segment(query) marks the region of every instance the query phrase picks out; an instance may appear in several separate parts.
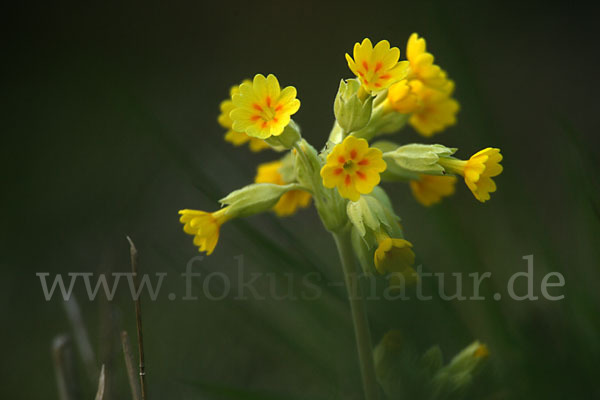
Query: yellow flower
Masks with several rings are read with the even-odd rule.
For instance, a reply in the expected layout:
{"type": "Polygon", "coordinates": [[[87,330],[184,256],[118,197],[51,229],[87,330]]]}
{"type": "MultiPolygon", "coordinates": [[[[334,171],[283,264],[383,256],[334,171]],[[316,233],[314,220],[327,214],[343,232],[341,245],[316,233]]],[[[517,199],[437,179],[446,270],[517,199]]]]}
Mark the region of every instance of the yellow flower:
{"type": "Polygon", "coordinates": [[[412,249],[412,244],[405,239],[391,238],[386,234],[381,232],[376,234],[378,246],[374,254],[374,263],[377,270],[380,274],[393,273],[399,273],[403,274],[406,280],[414,280],[414,270],[412,266],[415,260],[415,255],[412,249]]]}
{"type": "MultiPolygon", "coordinates": [[[[435,133],[439,132],[447,127],[456,123],[456,114],[459,109],[459,103],[450,96],[452,90],[445,92],[428,87],[418,80],[413,80],[409,82],[411,90],[418,98],[418,105],[411,116],[409,122],[418,132],[424,136],[429,137],[435,133]]],[[[453,86],[452,81],[447,81],[448,86],[453,86]]]]}
{"type": "MultiPolygon", "coordinates": [[[[308,192],[300,190],[291,190],[282,195],[279,200],[273,208],[274,212],[281,217],[290,215],[296,212],[299,207],[306,207],[310,204],[311,196],[308,192]]],[[[279,185],[285,185],[282,175],[280,171],[283,165],[282,161],[275,161],[259,165],[255,179],[255,183],[271,183],[279,185]]]]}
{"type": "Polygon", "coordinates": [[[417,79],[408,80],[404,79],[391,86],[388,91],[387,97],[383,104],[386,113],[392,111],[404,114],[412,114],[408,122],[422,135],[428,137],[446,128],[446,127],[456,123],[456,114],[459,109],[459,103],[451,97],[454,86],[453,81],[447,80],[443,90],[430,88],[421,81],[417,79]]]}
{"type": "Polygon", "coordinates": [[[212,213],[196,210],[191,210],[187,209],[179,211],[180,216],[180,222],[184,224],[184,232],[194,236],[194,244],[199,247],[199,251],[204,251],[208,256],[212,253],[218,241],[219,237],[220,228],[223,223],[232,218],[227,215],[227,207],[212,213]]]}
{"type": "MultiPolygon", "coordinates": [[[[239,146],[248,143],[251,151],[256,152],[270,147],[267,143],[260,139],[254,138],[249,136],[243,132],[237,132],[232,129],[233,122],[229,115],[230,113],[235,107],[231,98],[239,92],[239,86],[233,86],[230,90],[230,98],[221,102],[220,107],[221,113],[218,118],[219,124],[228,130],[225,135],[225,140],[236,146],[239,146]]],[[[250,80],[245,80],[241,83],[250,83],[250,80]]]]}
{"type": "MultiPolygon", "coordinates": [[[[243,132],[237,132],[232,129],[233,122],[229,115],[230,113],[235,107],[231,98],[239,92],[239,86],[233,86],[230,90],[230,98],[221,102],[220,107],[221,114],[219,115],[218,120],[219,124],[228,130],[225,135],[225,140],[231,143],[235,146],[240,146],[246,143],[249,143],[249,147],[251,151],[256,152],[270,147],[267,143],[260,139],[254,138],[249,136],[243,132]]],[[[245,80],[241,83],[250,83],[250,80],[245,80]]]]}
{"type": "Polygon", "coordinates": [[[296,97],[297,92],[294,87],[288,86],[282,90],[276,77],[271,74],[266,77],[258,73],[252,82],[242,83],[239,87],[239,91],[232,96],[234,108],[229,115],[233,122],[232,126],[234,131],[243,132],[252,137],[264,139],[274,136],[279,136],[290,121],[291,115],[297,112],[300,106],[300,102],[296,97]]]}
{"type": "Polygon", "coordinates": [[[399,62],[400,53],[399,49],[395,47],[391,48],[389,42],[385,40],[378,42],[374,48],[370,40],[366,38],[360,43],[355,43],[353,51],[353,59],[349,54],[345,54],[348,65],[351,70],[360,80],[364,89],[369,93],[386,89],[395,82],[404,78],[408,71],[408,63],[405,61],[399,62]]]}
{"type": "Polygon", "coordinates": [[[328,188],[332,188],[337,186],[340,195],[345,198],[356,201],[360,198],[360,194],[369,194],[380,181],[380,173],[384,171],[387,166],[385,162],[382,158],[382,152],[376,148],[370,148],[366,140],[357,138],[353,136],[349,136],[341,143],[336,145],[328,156],[326,164],[321,169],[320,174],[323,180],[323,185],[328,188]]]}
{"type": "Polygon", "coordinates": [[[408,80],[404,79],[392,85],[388,90],[386,101],[384,102],[384,106],[387,110],[391,109],[402,114],[409,114],[415,111],[419,106],[419,97],[413,92],[408,80]]]}
{"type": "Polygon", "coordinates": [[[439,66],[434,64],[434,56],[426,51],[426,43],[424,38],[419,38],[417,33],[413,33],[408,40],[406,54],[407,52],[407,58],[410,64],[410,70],[409,79],[418,79],[428,86],[439,89],[444,89],[447,83],[447,78],[446,74],[439,66]]]}
{"type": "Polygon", "coordinates": [[[421,174],[418,180],[411,180],[409,184],[414,197],[424,206],[430,206],[441,201],[443,197],[449,196],[453,194],[455,190],[455,186],[457,179],[455,176],[443,176],[427,175],[421,174]]]}
{"type": "MultiPolygon", "coordinates": [[[[237,132],[232,129],[233,125],[233,121],[229,115],[229,114],[235,107],[231,98],[239,92],[239,86],[233,86],[229,91],[229,99],[222,101],[220,106],[221,112],[217,120],[223,128],[227,129],[227,133],[225,133],[225,140],[235,146],[240,146],[247,142],[251,150],[255,152],[271,147],[263,140],[251,137],[242,132],[237,132]]],[[[250,83],[250,80],[246,79],[241,83],[250,83]]]]}
{"type": "Polygon", "coordinates": [[[491,178],[499,175],[503,169],[500,163],[502,156],[499,149],[495,148],[487,148],[476,153],[467,161],[446,157],[441,157],[438,162],[441,165],[448,171],[463,176],[465,182],[477,200],[484,202],[490,199],[489,193],[496,192],[496,184],[491,178]]]}

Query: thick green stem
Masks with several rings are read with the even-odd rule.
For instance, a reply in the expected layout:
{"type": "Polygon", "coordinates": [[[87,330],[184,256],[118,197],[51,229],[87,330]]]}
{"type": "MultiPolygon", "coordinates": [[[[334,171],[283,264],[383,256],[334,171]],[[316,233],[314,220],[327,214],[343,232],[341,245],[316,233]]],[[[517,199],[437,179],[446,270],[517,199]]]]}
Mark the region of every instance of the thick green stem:
{"type": "Polygon", "coordinates": [[[379,400],[379,390],[374,368],[373,351],[366,307],[356,269],[354,259],[350,238],[349,231],[345,229],[341,232],[333,233],[343,268],[350,305],[357,346],[363,384],[366,400],[379,400]]]}

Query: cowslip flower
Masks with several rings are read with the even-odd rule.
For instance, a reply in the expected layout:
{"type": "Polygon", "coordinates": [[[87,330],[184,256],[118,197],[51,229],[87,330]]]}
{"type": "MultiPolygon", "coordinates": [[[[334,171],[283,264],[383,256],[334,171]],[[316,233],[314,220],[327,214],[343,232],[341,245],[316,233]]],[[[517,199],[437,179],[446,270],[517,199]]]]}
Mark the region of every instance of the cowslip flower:
{"type": "Polygon", "coordinates": [[[409,82],[412,91],[418,98],[418,105],[410,117],[409,122],[422,136],[429,137],[456,123],[456,115],[460,107],[458,102],[450,97],[452,91],[444,92],[425,86],[420,80],[413,80],[409,82]]]}
{"type": "Polygon", "coordinates": [[[386,233],[379,233],[376,235],[378,246],[374,254],[374,263],[377,270],[380,274],[393,273],[401,273],[407,278],[411,278],[414,272],[412,267],[415,259],[415,255],[412,249],[412,244],[408,241],[404,239],[394,238],[389,237],[386,233]]]}
{"type": "Polygon", "coordinates": [[[252,137],[264,139],[281,134],[289,123],[292,115],[297,112],[300,106],[300,101],[296,98],[297,90],[291,86],[286,87],[282,90],[276,77],[270,73],[266,78],[261,74],[257,74],[251,82],[242,83],[239,87],[238,92],[232,96],[234,108],[229,115],[233,122],[232,127],[236,132],[243,132],[252,137]]]}
{"type": "Polygon", "coordinates": [[[370,148],[367,141],[363,139],[359,139],[353,136],[347,136],[343,142],[336,145],[327,157],[327,161],[320,171],[324,187],[331,188],[337,187],[339,194],[343,197],[351,200],[356,201],[360,198],[360,194],[369,194],[380,181],[380,173],[384,171],[387,166],[385,162],[382,158],[382,151],[376,148],[370,148]]]}
{"type": "MultiPolygon", "coordinates": [[[[243,132],[238,132],[232,129],[233,122],[229,115],[230,113],[235,107],[232,100],[232,97],[239,92],[239,86],[237,85],[230,88],[230,98],[221,102],[220,107],[221,112],[218,118],[218,123],[223,127],[227,129],[227,131],[224,137],[226,141],[231,143],[235,146],[240,146],[248,142],[250,151],[257,152],[270,147],[267,143],[260,139],[254,138],[249,136],[243,132]]],[[[250,83],[250,80],[245,80],[241,83],[250,83]]]]}
{"type": "Polygon", "coordinates": [[[387,97],[383,104],[385,109],[388,111],[392,110],[402,114],[409,114],[418,109],[420,100],[416,93],[414,93],[408,80],[404,79],[394,84],[388,89],[387,97]]]}
{"type": "Polygon", "coordinates": [[[410,37],[407,44],[406,55],[410,65],[409,79],[418,79],[428,86],[439,89],[444,88],[447,82],[447,78],[446,74],[438,65],[434,64],[434,56],[430,53],[426,51],[426,42],[424,38],[419,38],[418,33],[413,33],[410,37]]]}
{"type": "Polygon", "coordinates": [[[408,62],[404,61],[399,62],[400,50],[395,47],[390,48],[390,44],[387,40],[383,40],[377,43],[374,48],[369,38],[365,38],[361,43],[355,43],[353,51],[353,58],[347,53],[346,58],[349,67],[354,74],[358,77],[362,84],[362,86],[368,93],[380,91],[386,89],[395,82],[404,78],[408,71],[408,62]]]}
{"type": "Polygon", "coordinates": [[[503,158],[498,148],[486,148],[471,156],[469,160],[461,160],[450,157],[440,157],[438,163],[444,167],[449,172],[463,176],[466,184],[478,201],[484,202],[490,199],[490,193],[496,192],[496,185],[492,178],[499,175],[502,172],[503,168],[500,162],[503,158]]]}
{"type": "MultiPolygon", "coordinates": [[[[308,207],[311,200],[311,194],[305,191],[299,190],[290,190],[281,196],[279,200],[273,208],[273,210],[279,217],[288,216],[294,214],[298,208],[308,207]]],[[[284,185],[286,184],[280,171],[283,165],[282,161],[272,161],[274,162],[265,163],[258,165],[257,174],[255,178],[255,183],[271,183],[279,185],[284,185]]]]}
{"type": "Polygon", "coordinates": [[[419,180],[411,180],[409,183],[413,196],[417,199],[418,202],[425,206],[430,206],[440,202],[443,197],[451,196],[455,191],[455,185],[458,179],[454,176],[441,176],[420,174],[419,180]]]}
{"type": "Polygon", "coordinates": [[[180,222],[184,224],[184,232],[194,236],[194,244],[199,247],[199,251],[204,252],[209,255],[213,252],[218,242],[221,225],[232,218],[227,213],[227,207],[211,213],[203,211],[186,209],[179,211],[180,216],[180,222]]]}

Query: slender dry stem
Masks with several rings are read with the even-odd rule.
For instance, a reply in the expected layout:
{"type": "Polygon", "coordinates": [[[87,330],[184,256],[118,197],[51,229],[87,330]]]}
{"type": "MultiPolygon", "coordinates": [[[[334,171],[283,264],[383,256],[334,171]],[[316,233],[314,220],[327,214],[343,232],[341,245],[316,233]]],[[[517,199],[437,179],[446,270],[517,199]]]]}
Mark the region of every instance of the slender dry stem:
{"type": "MultiPolygon", "coordinates": [[[[138,342],[139,360],[139,371],[141,394],[141,399],[146,400],[146,383],[145,362],[143,340],[142,318],[141,299],[141,292],[135,301],[136,317],[136,325],[138,342]]],[[[131,265],[134,276],[133,277],[135,283],[136,291],[139,291],[138,266],[138,252],[131,238],[128,235],[127,240],[129,241],[130,247],[131,265]]]]}
{"type": "Polygon", "coordinates": [[[121,338],[122,346],[128,378],[133,400],[140,400],[140,390],[139,383],[137,379],[134,364],[133,354],[132,353],[128,333],[125,331],[121,331],[121,338]]]}

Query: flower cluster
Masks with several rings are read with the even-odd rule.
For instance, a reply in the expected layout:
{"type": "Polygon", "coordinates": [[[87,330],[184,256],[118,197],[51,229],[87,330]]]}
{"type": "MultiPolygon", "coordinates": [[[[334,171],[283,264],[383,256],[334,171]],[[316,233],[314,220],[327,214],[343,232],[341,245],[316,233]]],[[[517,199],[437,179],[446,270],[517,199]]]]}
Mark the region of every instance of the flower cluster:
{"type": "Polygon", "coordinates": [[[405,60],[400,60],[400,50],[384,40],[374,44],[368,38],[355,44],[352,55],[346,54],[347,65],[357,78],[342,80],[334,104],[336,122],[321,153],[302,138],[299,126],[290,118],[300,109],[296,88],[289,86],[282,88],[274,75],[258,74],[230,90],[230,98],[222,102],[219,123],[228,130],[224,139],[236,145],[249,143],[250,149],[256,151],[269,148],[284,154],[280,159],[259,165],[254,184],[233,193],[221,202],[228,207],[212,213],[192,210],[180,211],[185,232],[194,236],[194,243],[207,254],[212,253],[218,241],[220,226],[228,220],[270,210],[280,217],[289,216],[313,202],[326,228],[335,233],[347,231],[358,259],[366,272],[382,275],[399,274],[410,280],[415,257],[411,243],[405,239],[392,203],[379,185],[381,181],[407,182],[416,200],[428,207],[453,194],[458,176],[462,177],[476,199],[484,203],[496,189],[493,179],[502,172],[500,150],[493,148],[482,150],[466,160],[455,158],[456,149],[441,145],[399,144],[374,138],[401,130],[408,123],[424,136],[430,136],[455,123],[459,105],[452,97],[454,84],[426,48],[425,40],[414,33],[408,40],[405,60]]]}
{"type": "MultiPolygon", "coordinates": [[[[194,237],[193,242],[201,252],[212,254],[217,245],[222,225],[228,221],[270,211],[283,218],[313,204],[325,228],[332,233],[340,254],[350,294],[354,264],[349,262],[353,253],[365,274],[382,277],[387,280],[389,290],[401,289],[419,279],[413,268],[416,256],[390,199],[380,182],[405,182],[416,200],[425,206],[430,206],[453,194],[459,175],[478,202],[486,202],[497,188],[494,180],[502,171],[500,149],[488,147],[465,160],[454,157],[458,149],[439,144],[397,143],[379,137],[398,132],[409,123],[421,135],[428,137],[455,123],[459,104],[451,97],[455,86],[444,70],[434,63],[434,56],[427,51],[425,40],[414,33],[408,40],[405,60],[400,60],[400,50],[384,40],[374,44],[368,38],[355,44],[352,55],[346,54],[347,63],[355,78],[341,80],[334,102],[335,123],[320,152],[302,137],[300,127],[292,118],[300,108],[296,88],[289,86],[282,88],[274,75],[258,74],[230,90],[230,98],[222,102],[218,122],[228,130],[224,139],[237,146],[247,143],[252,151],[271,149],[281,156],[258,166],[255,182],[233,192],[219,201],[223,207],[214,212],[185,209],[180,211],[184,232],[194,237]]],[[[419,372],[420,380],[414,380],[422,387],[410,393],[424,393],[429,390],[446,397],[463,391],[488,354],[487,347],[475,341],[443,367],[440,352],[434,348],[423,355],[423,360],[435,360],[435,367],[419,372]]],[[[376,380],[389,398],[405,398],[397,373],[400,367],[394,365],[398,357],[395,335],[385,338],[375,352],[375,368],[369,361],[371,345],[367,335],[357,335],[367,400],[379,398],[376,380]]],[[[369,331],[364,308],[351,301],[355,330],[369,331]]],[[[411,362],[409,372],[419,367],[411,362]]]]}

